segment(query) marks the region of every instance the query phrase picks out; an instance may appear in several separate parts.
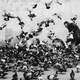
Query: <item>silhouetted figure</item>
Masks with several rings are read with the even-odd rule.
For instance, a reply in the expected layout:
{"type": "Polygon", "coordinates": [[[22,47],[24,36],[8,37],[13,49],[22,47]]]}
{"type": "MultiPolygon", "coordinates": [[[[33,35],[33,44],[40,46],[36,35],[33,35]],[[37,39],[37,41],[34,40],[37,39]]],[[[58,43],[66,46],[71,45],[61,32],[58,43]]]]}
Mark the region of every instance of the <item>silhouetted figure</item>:
{"type": "Polygon", "coordinates": [[[73,70],[71,70],[70,76],[70,80],[76,80],[74,79],[75,75],[75,74],[73,70]]]}
{"type": "Polygon", "coordinates": [[[69,21],[65,21],[64,24],[67,29],[68,29],[70,35],[71,33],[73,36],[73,40],[76,46],[77,45],[80,43],[80,30],[78,26],[76,25],[78,24],[72,23],[67,22],[69,21]]]}

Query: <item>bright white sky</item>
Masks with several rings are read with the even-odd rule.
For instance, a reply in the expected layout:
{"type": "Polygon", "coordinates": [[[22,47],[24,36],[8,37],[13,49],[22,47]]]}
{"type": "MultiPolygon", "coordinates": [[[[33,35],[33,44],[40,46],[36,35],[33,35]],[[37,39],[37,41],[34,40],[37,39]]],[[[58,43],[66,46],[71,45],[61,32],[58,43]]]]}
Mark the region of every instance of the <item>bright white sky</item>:
{"type": "MultiPolygon", "coordinates": [[[[50,18],[55,20],[56,24],[54,27],[54,25],[50,25],[50,28],[44,29],[42,33],[41,33],[39,37],[42,40],[47,39],[46,37],[48,32],[50,31],[48,30],[51,30],[57,34],[55,35],[59,38],[63,39],[64,41],[66,40],[66,36],[68,33],[67,29],[64,27],[63,23],[65,20],[70,21],[70,18],[75,16],[76,15],[78,16],[77,23],[80,27],[80,0],[59,0],[62,4],[62,5],[57,4],[56,2],[57,0],[53,0],[53,3],[51,5],[51,9],[48,10],[46,9],[44,4],[46,3],[44,2],[48,2],[52,0],[0,0],[0,25],[4,24],[5,22],[3,20],[2,14],[4,13],[4,9],[5,10],[15,16],[19,16],[25,23],[24,31],[26,31],[31,32],[32,28],[34,30],[36,30],[37,25],[36,24],[36,23],[46,19],[46,18],[50,18]],[[28,12],[27,9],[33,10],[32,9],[32,7],[34,3],[38,3],[38,7],[32,11],[32,12],[36,14],[38,16],[32,21],[31,22],[28,16],[27,17],[28,12]],[[56,17],[53,17],[54,12],[55,13],[58,13],[62,18],[62,20],[60,20],[56,17]]],[[[6,23],[7,25],[7,27],[1,31],[0,32],[0,41],[10,38],[11,36],[15,36],[14,37],[19,34],[21,30],[19,24],[18,26],[18,21],[15,19],[11,19],[10,21],[6,23]]]]}

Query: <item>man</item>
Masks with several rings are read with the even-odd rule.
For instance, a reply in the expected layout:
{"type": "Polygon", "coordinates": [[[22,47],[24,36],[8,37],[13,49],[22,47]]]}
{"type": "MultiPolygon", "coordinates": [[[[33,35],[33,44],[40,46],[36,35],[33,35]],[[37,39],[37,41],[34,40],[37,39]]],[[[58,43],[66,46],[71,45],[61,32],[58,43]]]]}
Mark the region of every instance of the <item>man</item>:
{"type": "Polygon", "coordinates": [[[76,25],[78,24],[72,23],[67,22],[69,21],[65,21],[64,24],[67,29],[68,29],[70,35],[71,33],[73,36],[73,42],[76,44],[74,45],[78,45],[80,42],[80,30],[78,26],[76,25]]]}

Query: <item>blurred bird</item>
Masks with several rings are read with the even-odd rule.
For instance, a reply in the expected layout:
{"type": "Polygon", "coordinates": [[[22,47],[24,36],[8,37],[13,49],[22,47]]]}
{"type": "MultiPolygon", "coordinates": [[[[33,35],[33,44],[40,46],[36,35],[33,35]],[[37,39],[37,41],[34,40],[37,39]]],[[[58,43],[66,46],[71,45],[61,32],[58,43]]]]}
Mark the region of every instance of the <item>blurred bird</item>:
{"type": "Polygon", "coordinates": [[[12,36],[11,38],[10,38],[7,40],[5,40],[6,44],[8,44],[9,45],[13,38],[12,36]]]}
{"type": "Polygon", "coordinates": [[[61,1],[60,3],[59,0],[56,0],[56,4],[57,3],[60,5],[62,5],[61,1]]]}
{"type": "Polygon", "coordinates": [[[36,16],[33,12],[32,14],[30,10],[29,11],[29,15],[28,16],[31,20],[32,22],[33,18],[37,17],[36,16]]]}
{"type": "Polygon", "coordinates": [[[18,19],[19,23],[19,24],[21,27],[22,30],[24,26],[24,22],[21,21],[20,17],[17,16],[16,18],[18,19]]]}
{"type": "Polygon", "coordinates": [[[36,3],[33,7],[34,10],[37,6],[37,5],[36,3]]]}
{"type": "Polygon", "coordinates": [[[75,24],[76,19],[77,21],[77,16],[75,16],[72,18],[71,19],[75,24]]]}
{"type": "Polygon", "coordinates": [[[54,16],[56,16],[61,20],[62,20],[61,16],[56,13],[54,13],[54,16]]]}
{"type": "Polygon", "coordinates": [[[37,31],[38,32],[40,32],[44,29],[40,27],[37,31]]]}
{"type": "Polygon", "coordinates": [[[52,5],[53,0],[47,3],[45,3],[46,9],[50,9],[51,7],[51,3],[52,5]]]}
{"type": "Polygon", "coordinates": [[[12,17],[10,13],[5,13],[3,16],[5,21],[9,21],[11,17],[12,18],[17,18],[13,16],[12,17]]]}
{"type": "Polygon", "coordinates": [[[1,25],[3,27],[0,27],[0,30],[2,30],[7,26],[6,23],[1,25]]]}
{"type": "Polygon", "coordinates": [[[51,8],[49,4],[47,3],[45,3],[46,9],[50,9],[51,8]]]}

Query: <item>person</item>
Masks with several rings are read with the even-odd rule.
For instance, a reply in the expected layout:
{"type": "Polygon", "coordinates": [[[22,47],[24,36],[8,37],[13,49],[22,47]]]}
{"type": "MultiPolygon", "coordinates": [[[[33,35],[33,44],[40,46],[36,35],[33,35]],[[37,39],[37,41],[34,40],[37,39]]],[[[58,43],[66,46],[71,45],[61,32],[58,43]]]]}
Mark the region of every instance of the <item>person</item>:
{"type": "Polygon", "coordinates": [[[77,24],[68,22],[69,21],[65,21],[64,24],[64,25],[68,30],[70,35],[71,33],[73,36],[73,40],[76,46],[77,45],[80,43],[80,30],[77,24]]]}
{"type": "Polygon", "coordinates": [[[75,75],[75,74],[73,70],[71,70],[70,77],[71,79],[69,80],[76,80],[74,79],[75,75]]]}

